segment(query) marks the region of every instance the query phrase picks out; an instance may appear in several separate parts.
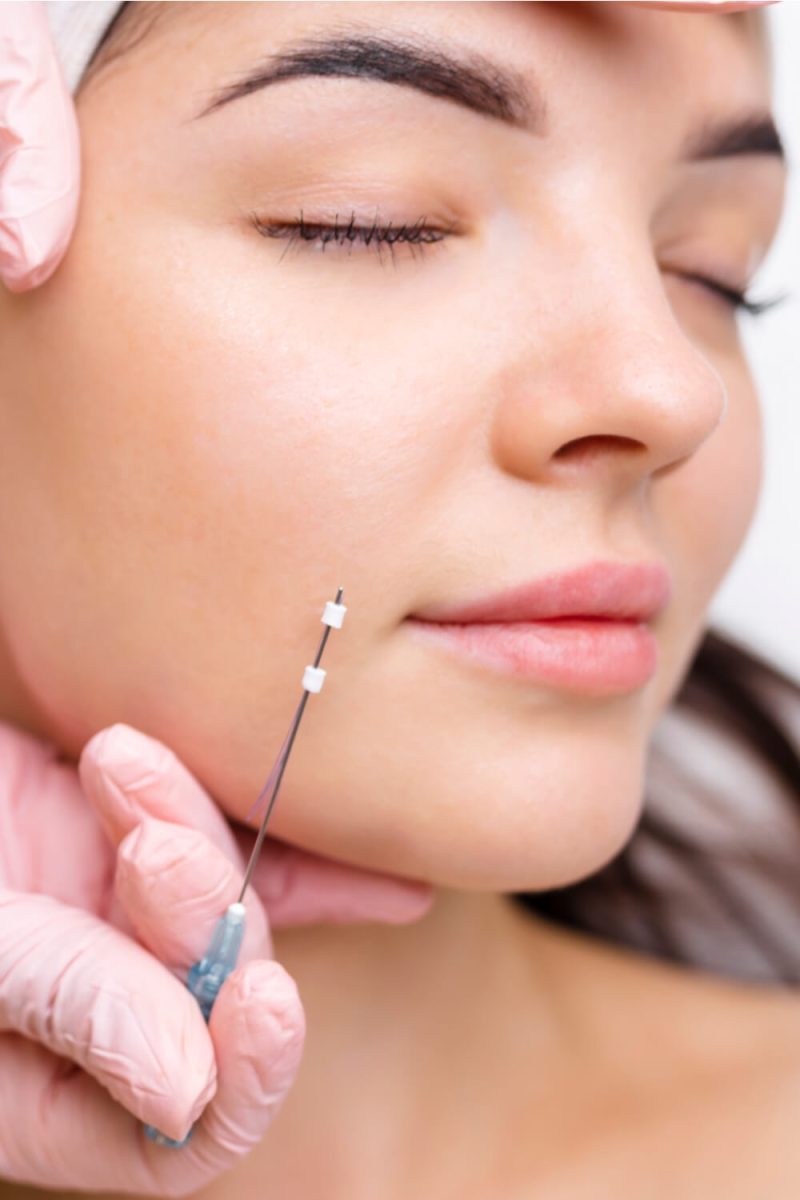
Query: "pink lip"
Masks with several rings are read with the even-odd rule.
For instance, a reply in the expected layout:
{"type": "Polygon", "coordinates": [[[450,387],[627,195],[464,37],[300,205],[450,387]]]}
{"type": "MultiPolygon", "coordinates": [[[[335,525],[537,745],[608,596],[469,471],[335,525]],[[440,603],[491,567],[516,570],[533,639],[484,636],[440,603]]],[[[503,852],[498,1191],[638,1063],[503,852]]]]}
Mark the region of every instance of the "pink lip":
{"type": "Polygon", "coordinates": [[[660,565],[593,562],[565,574],[548,576],[491,597],[483,596],[448,610],[429,608],[406,619],[417,635],[471,661],[511,676],[545,681],[567,689],[607,696],[640,687],[652,677],[658,666],[658,642],[643,622],[660,612],[671,596],[671,582],[668,573],[660,565]]]}
{"type": "Polygon", "coordinates": [[[564,573],[548,575],[492,595],[483,594],[455,606],[430,606],[414,614],[412,618],[426,621],[467,624],[487,622],[532,621],[569,616],[611,617],[626,620],[648,621],[667,604],[671,594],[671,579],[665,568],[657,563],[634,563],[593,561],[564,573]]]}

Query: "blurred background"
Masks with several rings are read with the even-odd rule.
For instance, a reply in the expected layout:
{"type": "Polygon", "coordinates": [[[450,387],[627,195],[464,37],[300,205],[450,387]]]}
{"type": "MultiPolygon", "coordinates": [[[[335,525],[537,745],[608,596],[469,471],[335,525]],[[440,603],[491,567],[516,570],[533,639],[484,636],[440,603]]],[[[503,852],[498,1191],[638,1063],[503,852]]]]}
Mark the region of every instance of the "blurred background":
{"type": "Polygon", "coordinates": [[[800,0],[785,0],[767,7],[775,69],[774,88],[775,116],[787,150],[789,162],[789,188],[783,226],[752,288],[753,299],[764,299],[786,290],[792,295],[777,308],[757,318],[741,317],[742,335],[761,396],[764,416],[764,480],[759,505],[746,541],[710,607],[708,623],[744,641],[800,681],[800,176],[800,0]]]}

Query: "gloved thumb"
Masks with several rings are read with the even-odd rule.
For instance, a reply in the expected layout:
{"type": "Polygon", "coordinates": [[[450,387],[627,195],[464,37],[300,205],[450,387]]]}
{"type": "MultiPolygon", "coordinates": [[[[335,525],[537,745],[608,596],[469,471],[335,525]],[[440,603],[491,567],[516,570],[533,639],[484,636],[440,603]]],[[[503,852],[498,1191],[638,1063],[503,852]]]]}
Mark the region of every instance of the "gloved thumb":
{"type": "Polygon", "coordinates": [[[0,277],[10,291],[22,292],[43,283],[59,264],[70,241],[77,214],[80,183],[80,147],[76,113],[58,61],[43,4],[34,2],[0,3],[0,277]]]}

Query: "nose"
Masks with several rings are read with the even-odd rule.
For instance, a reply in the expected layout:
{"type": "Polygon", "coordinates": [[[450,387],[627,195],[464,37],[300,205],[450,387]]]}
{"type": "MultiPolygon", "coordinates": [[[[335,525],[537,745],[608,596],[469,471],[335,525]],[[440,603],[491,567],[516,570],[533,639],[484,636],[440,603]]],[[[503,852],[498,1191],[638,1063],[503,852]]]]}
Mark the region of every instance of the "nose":
{"type": "Polygon", "coordinates": [[[574,279],[572,294],[560,292],[561,301],[543,322],[536,319],[527,305],[526,330],[506,325],[508,354],[495,382],[491,440],[495,458],[505,471],[527,479],[600,481],[604,477],[610,486],[630,486],[695,454],[723,420],[727,407],[727,392],[720,374],[680,325],[666,295],[657,269],[646,279],[620,284],[618,271],[613,296],[606,281],[601,291],[574,279]]]}

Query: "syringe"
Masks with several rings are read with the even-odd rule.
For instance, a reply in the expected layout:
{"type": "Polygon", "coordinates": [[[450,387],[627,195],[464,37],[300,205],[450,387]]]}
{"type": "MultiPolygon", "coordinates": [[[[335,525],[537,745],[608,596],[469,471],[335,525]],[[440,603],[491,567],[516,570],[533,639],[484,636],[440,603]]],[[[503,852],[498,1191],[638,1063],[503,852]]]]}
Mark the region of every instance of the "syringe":
{"type": "MultiPolygon", "coordinates": [[[[268,820],[273,808],[309,693],[321,691],[326,674],[319,664],[331,628],[341,628],[347,608],[340,602],[344,591],[339,586],[335,601],[327,601],[321,619],[326,626],[313,664],[306,666],[302,680],[303,693],[287,737],[261,795],[256,803],[257,807],[277,772],[274,788],[251,853],[238,900],[230,905],[217,922],[206,955],[190,968],[186,986],[197,1001],[205,1020],[209,1020],[214,1003],[223,984],[236,965],[245,929],[244,895],[249,884],[264,840],[268,820]]],[[[193,1127],[182,1140],[171,1139],[150,1124],[143,1127],[148,1138],[160,1145],[179,1148],[187,1144],[193,1134],[193,1127]]]]}

